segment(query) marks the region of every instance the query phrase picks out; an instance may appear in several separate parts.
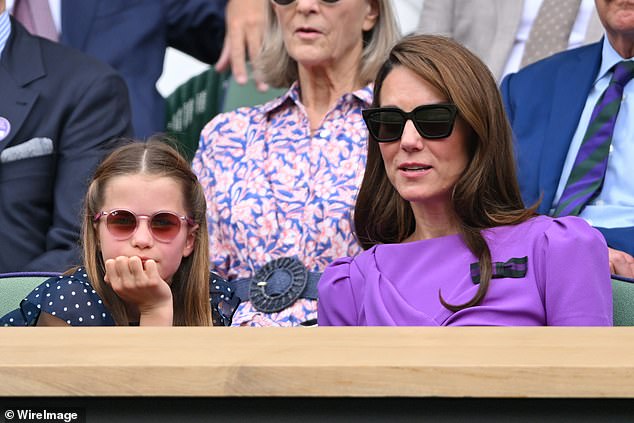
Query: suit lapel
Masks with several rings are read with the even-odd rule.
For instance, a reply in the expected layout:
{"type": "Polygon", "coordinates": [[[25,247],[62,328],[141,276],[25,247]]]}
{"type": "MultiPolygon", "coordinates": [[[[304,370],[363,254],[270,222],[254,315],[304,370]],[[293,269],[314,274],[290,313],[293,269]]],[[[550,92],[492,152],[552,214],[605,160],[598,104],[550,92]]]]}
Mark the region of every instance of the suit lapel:
{"type": "Polygon", "coordinates": [[[61,6],[62,22],[62,28],[61,41],[62,43],[83,51],[85,50],[86,39],[91,29],[94,19],[98,3],[98,0],[83,0],[79,1],[73,0],[62,0],[61,6]]]}
{"type": "Polygon", "coordinates": [[[5,53],[0,64],[0,89],[3,99],[0,103],[0,115],[8,120],[12,128],[6,138],[0,142],[0,152],[15,139],[15,135],[19,132],[38,97],[38,92],[25,86],[46,75],[41,56],[41,50],[38,39],[28,34],[22,26],[12,19],[11,35],[7,43],[5,53]]]}
{"type": "Polygon", "coordinates": [[[582,48],[572,57],[564,62],[556,71],[550,114],[550,120],[547,127],[540,163],[539,186],[544,195],[539,211],[543,213],[549,213],[560,180],[563,167],[571,141],[577,128],[578,122],[585,105],[589,93],[594,83],[601,61],[602,41],[587,48],[582,48]]]}

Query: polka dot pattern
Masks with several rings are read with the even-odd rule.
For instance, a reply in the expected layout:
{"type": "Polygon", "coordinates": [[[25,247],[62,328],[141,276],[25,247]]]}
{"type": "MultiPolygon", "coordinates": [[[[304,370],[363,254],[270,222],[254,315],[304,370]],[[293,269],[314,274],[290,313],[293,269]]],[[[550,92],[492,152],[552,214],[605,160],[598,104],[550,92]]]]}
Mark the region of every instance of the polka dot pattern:
{"type": "Polygon", "coordinates": [[[522,67],[558,52],[566,50],[572,28],[577,16],[581,0],[543,0],[537,16],[534,21],[527,41],[521,62],[522,67]]]}
{"type": "Polygon", "coordinates": [[[240,303],[240,299],[233,293],[229,283],[218,275],[212,272],[210,280],[210,303],[212,311],[212,324],[215,326],[231,326],[231,319],[237,307],[240,303]]]}
{"type": "Polygon", "coordinates": [[[36,324],[41,312],[45,312],[60,319],[73,326],[114,326],[114,320],[103,304],[101,300],[92,287],[83,268],[78,268],[72,275],[53,278],[49,279],[33,290],[22,302],[19,309],[13,311],[0,319],[0,326],[30,326],[36,324]]]}
{"type": "MultiPolygon", "coordinates": [[[[114,320],[93,288],[83,268],[80,268],[70,276],[61,276],[47,280],[33,290],[21,303],[19,308],[0,318],[0,326],[30,326],[35,325],[42,311],[50,314],[73,326],[115,326],[114,320]]],[[[230,285],[217,274],[212,273],[210,281],[210,305],[212,312],[213,326],[230,326],[232,316],[240,300],[232,291],[230,285]]]]}
{"type": "MultiPolygon", "coordinates": [[[[0,326],[34,326],[42,311],[58,318],[72,326],[114,326],[114,320],[95,291],[92,286],[83,268],[79,268],[76,272],[68,276],[61,276],[47,280],[33,290],[22,302],[19,309],[14,310],[0,318],[0,326]]],[[[209,287],[209,296],[213,326],[230,326],[233,314],[240,300],[232,291],[228,282],[216,274],[212,272],[209,287]]]]}

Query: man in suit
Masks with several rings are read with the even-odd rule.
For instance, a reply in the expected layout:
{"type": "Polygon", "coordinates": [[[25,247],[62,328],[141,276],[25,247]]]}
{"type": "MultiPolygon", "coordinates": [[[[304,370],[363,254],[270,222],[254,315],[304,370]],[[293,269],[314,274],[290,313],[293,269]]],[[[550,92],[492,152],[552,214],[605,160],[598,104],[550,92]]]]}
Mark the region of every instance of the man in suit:
{"type": "Polygon", "coordinates": [[[227,1],[193,0],[138,0],[133,2],[129,0],[61,0],[61,31],[60,42],[75,48],[110,65],[122,75],[127,84],[132,108],[133,124],[135,135],[144,138],[157,132],[165,132],[165,101],[156,88],[156,83],[161,76],[166,48],[171,46],[206,63],[213,63],[219,58],[225,33],[224,9],[227,1]]]}
{"type": "MultiPolygon", "coordinates": [[[[61,0],[61,43],[74,47],[110,65],[122,75],[128,86],[132,111],[134,131],[137,137],[145,138],[157,132],[165,132],[165,102],[155,86],[162,73],[166,47],[172,47],[210,65],[220,59],[217,68],[221,70],[228,69],[229,62],[239,83],[246,83],[245,59],[256,55],[260,47],[266,13],[266,2],[262,0],[162,0],[61,0]]],[[[257,80],[260,89],[265,89],[266,85],[257,80]]]]}
{"type": "MultiPolygon", "coordinates": [[[[506,73],[518,71],[524,46],[540,4],[534,0],[425,0],[418,28],[419,32],[443,35],[453,38],[468,48],[482,59],[488,66],[499,82],[506,73]]],[[[570,40],[569,47],[597,41],[604,32],[592,6],[592,0],[584,0],[581,5],[570,40]],[[580,25],[581,35],[575,33],[580,25]]]]}
{"type": "MultiPolygon", "coordinates": [[[[612,77],[614,65],[624,60],[631,60],[634,55],[634,5],[631,1],[609,0],[595,0],[597,11],[607,35],[598,43],[557,54],[527,67],[516,74],[511,74],[503,80],[501,89],[516,141],[520,185],[525,202],[530,205],[542,198],[538,211],[547,214],[555,213],[588,126],[595,105],[612,77]]],[[[613,273],[634,277],[634,182],[631,169],[634,155],[634,80],[625,84],[623,97],[614,127],[607,167],[602,187],[595,198],[581,209],[579,215],[602,232],[610,248],[610,262],[613,273]]]]}
{"type": "MultiPolygon", "coordinates": [[[[239,83],[247,83],[246,60],[255,56],[259,50],[266,18],[266,2],[261,0],[65,0],[7,0],[8,11],[16,13],[18,7],[32,9],[46,7],[50,10],[53,29],[34,33],[76,48],[112,66],[123,76],[128,86],[133,113],[134,130],[137,136],[144,138],[156,132],[165,131],[165,102],[155,86],[162,72],[166,48],[173,47],[202,61],[211,64],[218,60],[216,67],[218,71],[227,70],[231,64],[233,75],[239,83]]],[[[265,90],[267,85],[256,79],[259,89],[265,90]]]]}
{"type": "Polygon", "coordinates": [[[29,271],[63,271],[80,262],[78,245],[81,217],[81,204],[89,178],[104,154],[113,146],[111,140],[116,137],[131,135],[131,117],[127,91],[124,81],[110,67],[75,50],[31,35],[5,11],[5,0],[0,0],[0,272],[29,271]]]}

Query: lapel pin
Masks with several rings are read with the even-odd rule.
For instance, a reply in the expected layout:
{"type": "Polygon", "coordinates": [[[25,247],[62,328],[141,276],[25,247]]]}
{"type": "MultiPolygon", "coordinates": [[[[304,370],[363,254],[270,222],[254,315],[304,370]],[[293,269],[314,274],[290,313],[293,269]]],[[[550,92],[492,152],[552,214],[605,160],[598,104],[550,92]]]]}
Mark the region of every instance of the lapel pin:
{"type": "Polygon", "coordinates": [[[0,141],[4,140],[9,134],[11,129],[11,126],[9,121],[5,118],[1,116],[0,117],[0,141]]]}

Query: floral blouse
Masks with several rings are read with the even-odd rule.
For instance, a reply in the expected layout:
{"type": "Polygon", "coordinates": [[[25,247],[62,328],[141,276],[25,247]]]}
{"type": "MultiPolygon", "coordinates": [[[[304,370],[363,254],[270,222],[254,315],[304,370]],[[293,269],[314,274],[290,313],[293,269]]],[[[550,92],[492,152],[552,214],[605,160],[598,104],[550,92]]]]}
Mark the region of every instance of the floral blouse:
{"type": "MultiPolygon", "coordinates": [[[[296,82],[287,93],[261,106],[240,108],[235,111],[218,115],[203,129],[200,144],[193,162],[193,168],[204,188],[207,202],[210,240],[210,258],[212,270],[229,280],[252,277],[257,270],[271,260],[283,257],[298,257],[310,272],[320,272],[335,258],[352,255],[361,251],[352,232],[351,214],[364,171],[367,153],[367,133],[360,111],[371,104],[372,90],[370,86],[342,96],[328,113],[318,129],[311,133],[308,115],[300,100],[299,86],[296,82]]],[[[270,314],[258,312],[249,301],[241,303],[233,317],[233,325],[270,326],[293,326],[316,318],[316,301],[300,298],[291,306],[279,312],[270,314]]]]}

